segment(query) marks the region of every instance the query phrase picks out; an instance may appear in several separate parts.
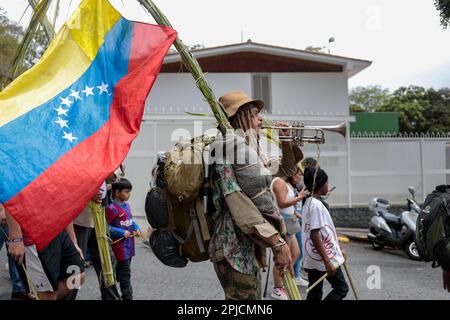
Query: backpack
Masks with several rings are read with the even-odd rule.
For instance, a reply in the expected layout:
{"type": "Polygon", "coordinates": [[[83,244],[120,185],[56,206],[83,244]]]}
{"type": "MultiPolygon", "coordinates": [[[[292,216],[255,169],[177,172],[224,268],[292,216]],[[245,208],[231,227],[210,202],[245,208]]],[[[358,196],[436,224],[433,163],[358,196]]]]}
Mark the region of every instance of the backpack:
{"type": "MultiPolygon", "coordinates": [[[[210,165],[205,160],[204,156],[209,154],[209,146],[215,138],[207,135],[178,143],[169,151],[165,153],[165,163],[158,166],[158,171],[164,178],[166,184],[165,188],[152,188],[147,195],[146,204],[146,213],[149,223],[154,223],[156,229],[170,230],[170,236],[166,233],[150,242],[151,248],[155,247],[158,252],[169,252],[173,256],[172,244],[174,238],[178,244],[178,256],[185,259],[194,262],[209,260],[208,247],[212,231],[212,222],[208,213],[212,206],[211,195],[212,186],[210,165]],[[166,251],[161,249],[166,247],[166,251]]],[[[180,263],[168,263],[169,259],[161,258],[155,253],[158,259],[165,264],[171,266],[185,266],[180,263]]]]}
{"type": "Polygon", "coordinates": [[[450,268],[450,185],[439,185],[431,194],[427,195],[426,199],[419,214],[417,221],[416,244],[420,255],[424,261],[433,261],[433,267],[441,266],[447,270],[450,268]]]}
{"type": "Polygon", "coordinates": [[[150,185],[151,187],[146,196],[145,205],[145,211],[147,219],[153,229],[164,228],[169,224],[169,217],[166,198],[166,189],[167,183],[163,175],[164,173],[164,161],[158,160],[158,163],[154,167],[154,173],[153,171],[154,179],[154,183],[150,185]]]}

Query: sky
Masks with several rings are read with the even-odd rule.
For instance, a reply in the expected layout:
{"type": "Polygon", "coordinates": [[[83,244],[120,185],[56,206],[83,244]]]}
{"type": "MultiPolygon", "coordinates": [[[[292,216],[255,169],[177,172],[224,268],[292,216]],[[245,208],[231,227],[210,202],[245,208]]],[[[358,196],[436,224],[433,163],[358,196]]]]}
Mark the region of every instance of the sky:
{"type": "MultiPolygon", "coordinates": [[[[431,0],[281,0],[274,1],[259,0],[153,0],[167,17],[185,44],[203,44],[208,47],[237,43],[250,39],[254,42],[300,49],[310,46],[324,47],[328,51],[328,39],[334,36],[335,42],[331,43],[330,49],[332,54],[373,61],[371,66],[349,80],[349,87],[377,85],[394,90],[400,86],[413,84],[428,87],[450,87],[450,29],[443,29],[439,23],[439,14],[431,0]]],[[[128,19],[154,23],[153,19],[140,6],[136,0],[109,0],[128,19]]],[[[28,0],[0,0],[0,4],[7,12],[7,17],[18,22],[27,5],[28,0]]],[[[75,8],[79,4],[79,0],[61,0],[62,13],[57,24],[58,28],[75,8]]],[[[26,25],[30,19],[28,14],[22,19],[21,24],[26,25]]]]}

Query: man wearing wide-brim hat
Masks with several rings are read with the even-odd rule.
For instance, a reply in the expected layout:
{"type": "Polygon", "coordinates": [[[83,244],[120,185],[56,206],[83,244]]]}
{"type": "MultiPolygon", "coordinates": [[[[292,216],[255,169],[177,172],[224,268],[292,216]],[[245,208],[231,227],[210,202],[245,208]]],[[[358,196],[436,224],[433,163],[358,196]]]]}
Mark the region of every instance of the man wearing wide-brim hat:
{"type": "MultiPolygon", "coordinates": [[[[213,173],[213,200],[215,211],[212,215],[214,226],[214,233],[211,239],[209,251],[218,277],[224,290],[226,299],[261,299],[260,276],[260,268],[267,266],[266,257],[266,248],[272,248],[276,266],[281,269],[286,268],[292,269],[291,257],[289,249],[284,239],[285,227],[282,219],[275,205],[271,204],[276,212],[263,215],[238,183],[232,164],[225,162],[220,163],[216,158],[213,173]]],[[[302,159],[303,155],[300,149],[289,142],[281,143],[282,156],[275,159],[267,157],[261,150],[259,144],[259,133],[262,123],[262,118],[260,113],[264,106],[264,101],[252,99],[242,91],[233,91],[222,96],[219,100],[223,106],[229,118],[230,123],[236,131],[236,135],[240,132],[254,132],[245,135],[247,144],[253,148],[262,164],[264,174],[247,177],[264,192],[268,189],[273,175],[281,174],[285,175],[296,170],[295,166],[302,159]]],[[[222,148],[221,143],[226,144],[239,139],[228,135],[222,142],[216,143],[215,150],[222,148]]]]}

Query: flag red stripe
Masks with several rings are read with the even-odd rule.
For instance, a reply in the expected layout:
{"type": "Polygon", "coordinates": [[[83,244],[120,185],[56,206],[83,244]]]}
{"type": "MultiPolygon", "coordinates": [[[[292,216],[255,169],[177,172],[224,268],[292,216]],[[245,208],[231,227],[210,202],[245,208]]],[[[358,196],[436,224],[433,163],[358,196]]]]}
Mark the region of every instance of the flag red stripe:
{"type": "Polygon", "coordinates": [[[139,132],[145,101],[160,69],[163,59],[176,36],[176,32],[168,28],[151,28],[147,25],[136,23],[131,50],[128,75],[122,78],[114,89],[114,98],[110,108],[110,119],[98,131],[64,155],[18,194],[5,203],[5,207],[19,223],[24,231],[30,236],[39,249],[43,248],[72,221],[73,221],[86,206],[108,175],[120,165],[128,153],[132,142],[139,132]]]}

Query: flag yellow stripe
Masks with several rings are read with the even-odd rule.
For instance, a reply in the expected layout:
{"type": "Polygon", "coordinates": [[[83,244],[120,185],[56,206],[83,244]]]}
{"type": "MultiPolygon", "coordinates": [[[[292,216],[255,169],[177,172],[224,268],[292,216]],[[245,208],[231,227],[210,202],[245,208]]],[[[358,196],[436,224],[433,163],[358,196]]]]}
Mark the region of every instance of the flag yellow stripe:
{"type": "Polygon", "coordinates": [[[40,60],[35,66],[21,75],[0,93],[0,127],[41,105],[55,96],[74,82],[87,70],[104,41],[105,35],[120,18],[120,14],[111,6],[107,0],[85,0],[57,34],[40,60]]]}
{"type": "Polygon", "coordinates": [[[113,8],[107,0],[85,0],[80,5],[70,19],[66,23],[67,27],[70,31],[72,38],[79,44],[82,49],[92,61],[102,44],[105,36],[108,32],[121,17],[119,13],[113,8]]]}

